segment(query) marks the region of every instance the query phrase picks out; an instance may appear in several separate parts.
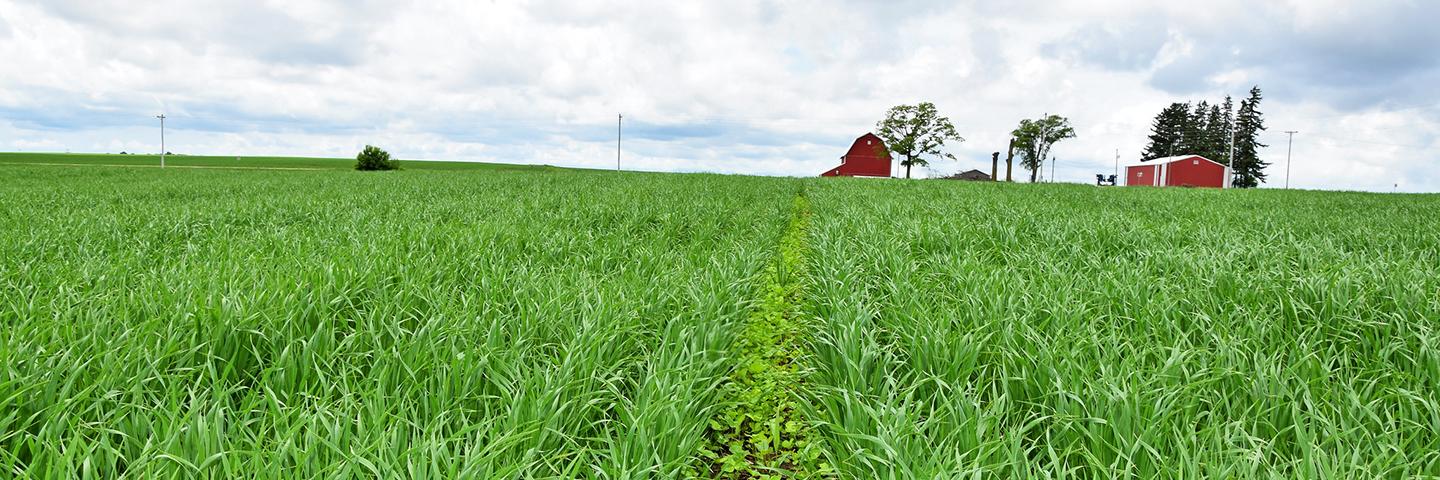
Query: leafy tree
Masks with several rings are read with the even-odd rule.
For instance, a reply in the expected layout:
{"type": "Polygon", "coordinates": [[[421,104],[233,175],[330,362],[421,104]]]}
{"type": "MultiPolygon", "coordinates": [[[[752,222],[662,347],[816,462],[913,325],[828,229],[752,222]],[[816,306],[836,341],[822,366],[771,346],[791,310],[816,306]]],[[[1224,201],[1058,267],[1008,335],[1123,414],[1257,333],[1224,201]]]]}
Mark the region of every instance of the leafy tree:
{"type": "Polygon", "coordinates": [[[1183,153],[1184,149],[1181,140],[1187,125],[1190,121],[1190,106],[1186,103],[1176,103],[1170,105],[1161,111],[1152,122],[1152,132],[1149,136],[1149,140],[1142,154],[1142,159],[1147,160],[1169,156],[1175,153],[1183,153]]]}
{"type": "Polygon", "coordinates": [[[932,156],[954,160],[956,156],[940,151],[946,141],[964,142],[949,119],[939,115],[933,103],[922,102],[917,105],[901,105],[893,107],[887,112],[885,119],[877,123],[877,135],[883,139],[890,152],[898,155],[906,172],[905,177],[910,179],[912,166],[929,166],[925,156],[932,156]]]}
{"type": "Polygon", "coordinates": [[[1069,138],[1074,138],[1076,135],[1067,118],[1056,115],[1048,115],[1040,119],[1022,119],[1018,127],[1012,131],[1012,136],[1016,139],[1014,145],[1021,158],[1021,165],[1030,170],[1030,180],[1033,184],[1037,179],[1037,173],[1044,164],[1053,145],[1059,141],[1069,138]]]}
{"type": "Polygon", "coordinates": [[[1250,91],[1249,97],[1241,101],[1235,121],[1235,146],[1233,170],[1234,177],[1233,185],[1242,188],[1253,188],[1264,182],[1266,178],[1264,170],[1269,164],[1258,157],[1258,150],[1267,146],[1259,142],[1258,136],[1265,128],[1262,114],[1258,108],[1262,98],[1261,89],[1256,85],[1250,91]]]}
{"type": "Polygon", "coordinates": [[[356,170],[368,171],[383,170],[394,170],[399,168],[399,164],[398,160],[392,159],[389,153],[375,146],[367,145],[357,157],[356,170]]]}

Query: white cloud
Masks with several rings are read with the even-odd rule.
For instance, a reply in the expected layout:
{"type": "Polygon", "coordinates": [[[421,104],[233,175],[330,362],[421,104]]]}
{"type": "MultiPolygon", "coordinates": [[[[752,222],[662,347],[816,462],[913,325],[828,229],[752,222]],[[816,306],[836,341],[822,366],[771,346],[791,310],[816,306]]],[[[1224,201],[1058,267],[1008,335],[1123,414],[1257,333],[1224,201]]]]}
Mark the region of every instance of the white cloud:
{"type": "Polygon", "coordinates": [[[627,115],[626,166],[654,170],[813,175],[831,166],[852,138],[869,130],[890,105],[933,100],[969,140],[951,149],[962,161],[935,163],[938,173],[988,167],[990,152],[1002,149],[1017,120],[1049,112],[1070,116],[1080,136],[1058,146],[1060,180],[1085,181],[1110,170],[1117,148],[1127,160],[1141,150],[1152,116],[1169,102],[1239,96],[1254,82],[1266,87],[1267,159],[1283,166],[1283,130],[1300,130],[1295,151],[1308,165],[1291,183],[1311,188],[1440,190],[1440,155],[1435,154],[1440,115],[1432,80],[1440,80],[1440,64],[1431,55],[1440,38],[1423,20],[1437,8],[1397,1],[1356,8],[1348,4],[1216,2],[1206,8],[1128,1],[999,4],[939,2],[565,2],[557,1],[315,2],[104,2],[0,0],[0,134],[0,149],[154,150],[153,115],[163,108],[172,119],[171,149],[188,153],[350,156],[363,143],[381,143],[402,157],[515,162],[602,167],[613,165],[615,113],[627,115]]]}

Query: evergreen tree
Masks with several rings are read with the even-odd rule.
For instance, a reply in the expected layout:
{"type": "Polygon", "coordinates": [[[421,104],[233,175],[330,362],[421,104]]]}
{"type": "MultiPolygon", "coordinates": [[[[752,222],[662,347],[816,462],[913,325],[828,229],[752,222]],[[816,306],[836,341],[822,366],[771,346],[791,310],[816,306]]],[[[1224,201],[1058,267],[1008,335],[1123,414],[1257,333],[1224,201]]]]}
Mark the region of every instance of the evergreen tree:
{"type": "Polygon", "coordinates": [[[1200,155],[1205,156],[1208,141],[1207,136],[1206,113],[1208,109],[1208,103],[1202,100],[1193,109],[1188,111],[1185,122],[1182,127],[1182,133],[1179,146],[1176,150],[1175,155],[1200,155]]]}
{"type": "Polygon", "coordinates": [[[1219,103],[1211,106],[1206,114],[1205,145],[1203,156],[1223,164],[1227,164],[1226,152],[1228,133],[1227,127],[1219,103]]]}
{"type": "Polygon", "coordinates": [[[1216,160],[1226,165],[1231,165],[1231,143],[1233,138],[1234,118],[1234,113],[1233,102],[1231,96],[1226,95],[1221,111],[1223,126],[1220,139],[1221,153],[1216,160]]]}
{"type": "Polygon", "coordinates": [[[1152,123],[1152,132],[1149,136],[1149,141],[1142,154],[1143,160],[1148,160],[1183,153],[1181,138],[1186,127],[1190,120],[1190,105],[1186,103],[1172,103],[1172,104],[1161,111],[1152,123]]]}
{"type": "Polygon", "coordinates": [[[1233,186],[1241,188],[1253,188],[1264,182],[1266,178],[1264,170],[1269,164],[1258,157],[1258,150],[1267,146],[1258,142],[1259,133],[1265,130],[1262,114],[1258,108],[1262,98],[1260,88],[1256,86],[1251,89],[1249,98],[1242,100],[1235,121],[1235,155],[1233,168],[1234,176],[1233,186]]]}

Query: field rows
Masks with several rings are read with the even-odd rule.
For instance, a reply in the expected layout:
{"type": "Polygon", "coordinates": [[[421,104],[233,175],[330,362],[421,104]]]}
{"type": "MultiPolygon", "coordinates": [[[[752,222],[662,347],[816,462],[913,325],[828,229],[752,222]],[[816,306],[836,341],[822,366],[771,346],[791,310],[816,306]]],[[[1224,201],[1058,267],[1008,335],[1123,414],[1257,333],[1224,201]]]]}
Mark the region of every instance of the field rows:
{"type": "Polygon", "coordinates": [[[744,189],[724,178],[587,175],[364,176],[360,174],[195,172],[160,175],[130,170],[36,170],[13,170],[3,192],[3,288],[0,414],[0,468],[46,476],[126,473],[140,478],[199,469],[222,476],[323,477],[375,474],[386,476],[614,476],[678,469],[688,464],[703,433],[714,385],[727,371],[727,348],[745,317],[750,280],[771,252],[793,192],[784,181],[747,181],[744,189]]]}
{"type": "Polygon", "coordinates": [[[1376,195],[1043,187],[925,185],[907,188],[900,203],[894,187],[856,183],[815,190],[815,315],[826,321],[816,347],[817,410],[828,427],[841,468],[859,478],[921,478],[977,473],[998,477],[1083,476],[1266,478],[1413,477],[1440,473],[1440,242],[1440,220],[1420,212],[1439,206],[1431,196],[1397,203],[1376,195]]]}
{"type": "Polygon", "coordinates": [[[669,478],[690,475],[744,478],[754,474],[851,478],[1046,477],[1407,477],[1440,474],[1440,222],[1436,197],[1300,192],[1103,189],[1073,186],[789,179],[518,169],[389,172],[172,170],[4,165],[0,208],[0,472],[31,477],[166,477],[669,478]]]}

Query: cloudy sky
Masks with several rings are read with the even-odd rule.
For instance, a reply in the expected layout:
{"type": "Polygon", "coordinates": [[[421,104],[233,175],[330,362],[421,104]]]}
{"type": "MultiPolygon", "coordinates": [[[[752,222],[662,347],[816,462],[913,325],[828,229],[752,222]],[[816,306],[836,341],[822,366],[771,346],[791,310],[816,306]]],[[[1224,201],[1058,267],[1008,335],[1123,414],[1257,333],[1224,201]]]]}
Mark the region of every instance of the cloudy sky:
{"type": "Polygon", "coordinates": [[[1138,156],[1154,114],[1170,102],[1240,97],[1256,83],[1265,90],[1265,160],[1272,161],[1270,187],[1284,182],[1285,130],[1296,130],[1292,185],[1305,188],[1440,192],[1440,2],[1327,0],[1172,2],[1125,0],[971,2],[726,1],[722,2],[480,1],[407,2],[0,0],[0,151],[158,151],[155,114],[168,114],[168,148],[178,154],[352,156],[367,142],[383,146],[402,158],[613,167],[616,114],[624,113],[626,168],[808,176],[832,167],[854,137],[869,131],[891,105],[932,100],[968,140],[949,149],[960,161],[932,162],[931,175],[989,166],[989,152],[1001,150],[1016,122],[1049,112],[1070,117],[1080,137],[1057,144],[1059,181],[1087,181],[1112,170],[1117,149],[1125,162],[1138,156]]]}

